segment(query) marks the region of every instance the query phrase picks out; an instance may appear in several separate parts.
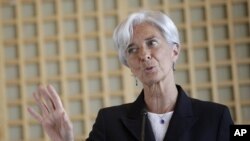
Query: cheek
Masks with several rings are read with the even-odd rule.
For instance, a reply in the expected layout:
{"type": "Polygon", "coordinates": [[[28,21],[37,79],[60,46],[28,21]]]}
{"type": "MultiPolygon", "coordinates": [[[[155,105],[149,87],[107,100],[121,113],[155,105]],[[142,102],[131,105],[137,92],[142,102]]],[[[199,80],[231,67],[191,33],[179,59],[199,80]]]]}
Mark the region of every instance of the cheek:
{"type": "Polygon", "coordinates": [[[165,67],[169,65],[172,61],[171,54],[170,55],[169,51],[165,50],[161,50],[157,51],[157,52],[155,56],[156,59],[161,67],[165,67]]]}
{"type": "Polygon", "coordinates": [[[140,68],[139,64],[138,66],[139,62],[134,59],[129,59],[127,60],[128,64],[129,68],[130,68],[131,72],[136,73],[136,70],[137,72],[140,68]]]}

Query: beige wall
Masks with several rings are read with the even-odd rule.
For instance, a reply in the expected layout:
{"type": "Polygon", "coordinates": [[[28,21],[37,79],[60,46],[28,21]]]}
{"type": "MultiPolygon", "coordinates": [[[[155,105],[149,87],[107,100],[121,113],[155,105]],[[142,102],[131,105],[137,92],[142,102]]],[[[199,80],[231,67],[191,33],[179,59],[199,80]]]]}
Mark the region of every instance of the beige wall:
{"type": "Polygon", "coordinates": [[[119,65],[112,41],[112,31],[117,24],[131,12],[141,8],[161,10],[169,13],[179,28],[182,41],[182,53],[177,65],[176,78],[177,83],[181,84],[192,97],[221,103],[229,106],[232,115],[236,123],[250,123],[250,5],[250,1],[246,0],[11,0],[0,0],[0,128],[0,141],[14,141],[18,140],[31,141],[35,140],[48,141],[41,128],[28,114],[26,109],[29,105],[34,107],[34,102],[31,96],[33,91],[41,84],[53,84],[59,92],[66,108],[74,124],[76,140],[84,139],[90,131],[98,110],[103,107],[115,105],[133,101],[138,94],[141,86],[135,86],[135,81],[128,69],[119,65]]]}

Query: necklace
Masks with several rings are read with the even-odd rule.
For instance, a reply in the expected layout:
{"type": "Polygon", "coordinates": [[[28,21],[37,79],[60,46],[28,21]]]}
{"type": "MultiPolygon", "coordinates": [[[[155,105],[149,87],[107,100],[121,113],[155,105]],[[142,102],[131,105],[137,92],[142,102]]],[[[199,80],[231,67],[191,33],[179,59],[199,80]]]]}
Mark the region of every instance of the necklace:
{"type": "Polygon", "coordinates": [[[158,116],[160,119],[160,124],[164,124],[165,123],[165,119],[166,117],[164,116],[167,116],[167,113],[163,114],[159,114],[158,116]]]}
{"type": "Polygon", "coordinates": [[[172,112],[168,112],[163,114],[155,114],[157,115],[159,119],[159,123],[161,124],[165,124],[166,122],[166,121],[170,120],[171,117],[173,113],[173,111],[170,111],[172,112]]]}
{"type": "Polygon", "coordinates": [[[164,124],[165,122],[165,120],[161,118],[160,121],[161,124],[164,124]]]}

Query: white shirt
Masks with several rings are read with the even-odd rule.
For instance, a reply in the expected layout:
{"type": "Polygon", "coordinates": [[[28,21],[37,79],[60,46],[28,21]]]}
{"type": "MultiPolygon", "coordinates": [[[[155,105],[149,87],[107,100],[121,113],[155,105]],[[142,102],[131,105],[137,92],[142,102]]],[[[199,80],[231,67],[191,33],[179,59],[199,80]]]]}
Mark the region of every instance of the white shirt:
{"type": "Polygon", "coordinates": [[[152,128],[155,138],[156,141],[163,141],[164,138],[168,128],[170,120],[173,114],[173,111],[169,112],[163,114],[159,114],[148,112],[148,117],[150,121],[152,128]],[[161,123],[161,120],[164,120],[164,123],[161,123]]]}

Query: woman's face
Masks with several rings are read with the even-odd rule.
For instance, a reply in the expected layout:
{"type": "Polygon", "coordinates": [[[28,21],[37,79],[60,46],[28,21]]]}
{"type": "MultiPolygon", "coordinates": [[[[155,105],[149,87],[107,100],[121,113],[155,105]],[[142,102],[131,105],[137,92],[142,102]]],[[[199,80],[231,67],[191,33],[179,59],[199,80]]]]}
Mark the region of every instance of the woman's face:
{"type": "Polygon", "coordinates": [[[151,24],[147,23],[142,23],[133,27],[133,37],[131,42],[128,46],[126,50],[126,56],[129,67],[134,75],[139,78],[142,83],[146,85],[151,85],[165,79],[168,75],[172,74],[173,69],[172,68],[173,62],[177,61],[179,51],[177,47],[172,43],[168,43],[162,35],[159,29],[151,24]]]}

